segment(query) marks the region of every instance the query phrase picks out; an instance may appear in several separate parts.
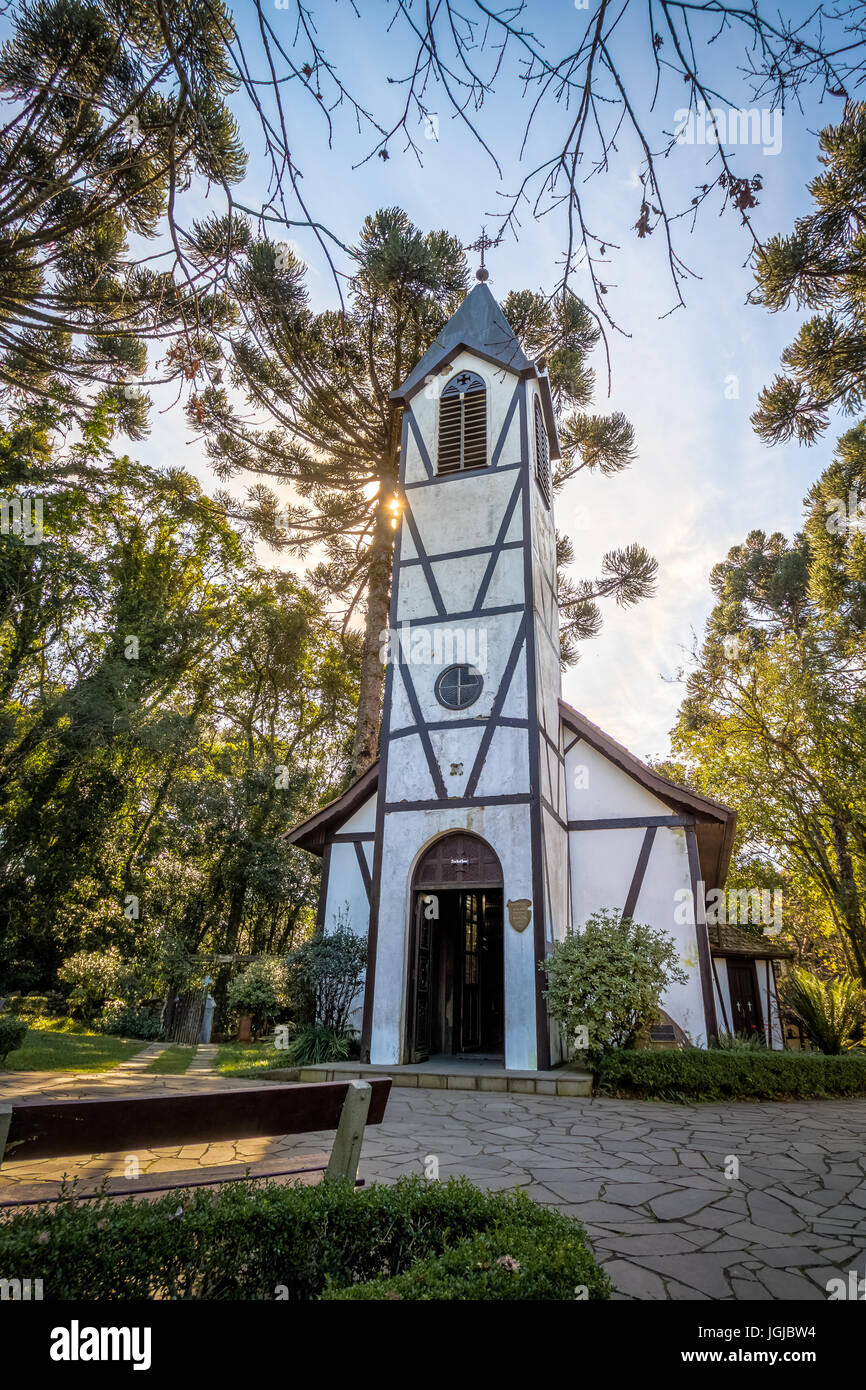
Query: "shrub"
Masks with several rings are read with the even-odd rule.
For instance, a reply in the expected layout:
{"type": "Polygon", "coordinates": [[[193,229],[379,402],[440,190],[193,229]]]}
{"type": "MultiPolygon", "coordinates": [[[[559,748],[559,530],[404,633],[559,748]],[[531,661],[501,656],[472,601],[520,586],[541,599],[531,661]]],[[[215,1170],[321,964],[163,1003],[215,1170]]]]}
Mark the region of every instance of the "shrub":
{"type": "Polygon", "coordinates": [[[0,1065],[4,1064],[9,1053],[17,1050],[22,1046],[29,1027],[25,1021],[10,1013],[0,1014],[0,1065]]]}
{"type": "Polygon", "coordinates": [[[348,906],[337,915],[334,929],[328,933],[315,936],[298,948],[291,956],[291,966],[300,982],[313,993],[314,1000],[314,1021],[333,1034],[345,1035],[353,1002],[362,982],[367,956],[367,939],[356,936],[348,924],[348,906]]]}
{"type": "Polygon", "coordinates": [[[162,1035],[161,1006],[157,1001],[142,1005],[130,1005],[116,999],[108,1002],[103,1011],[95,1021],[95,1026],[101,1033],[149,1040],[158,1039],[162,1035]]]}
{"type": "Polygon", "coordinates": [[[816,1053],[775,1052],[736,1052],[691,1048],[679,1050],[612,1050],[602,1055],[595,1066],[596,1089],[604,1093],[672,1101],[771,1100],[793,1098],[817,1098],[866,1095],[866,1054],[827,1056],[816,1053]]]}
{"type": "Polygon", "coordinates": [[[472,1301],[507,1300],[561,1300],[574,1297],[582,1285],[588,1296],[604,1297],[598,1270],[580,1235],[573,1229],[552,1229],[546,1232],[507,1225],[490,1232],[470,1237],[440,1253],[416,1262],[407,1272],[392,1278],[381,1278],[341,1289],[327,1289],[322,1298],[348,1300],[449,1300],[472,1301]]]}
{"type": "Polygon", "coordinates": [[[16,1013],[20,1017],[31,1018],[35,1017],[58,1018],[66,1014],[66,1001],[63,995],[55,991],[50,991],[43,995],[10,995],[0,1002],[4,1005],[7,1011],[16,1013]]]}
{"type": "Polygon", "coordinates": [[[108,1000],[123,994],[122,983],[127,972],[119,952],[115,946],[101,951],[79,951],[64,961],[58,971],[58,978],[72,988],[67,1003],[73,1017],[89,1021],[94,1019],[108,1000]]]}
{"type": "MultiPolygon", "coordinates": [[[[55,1206],[0,1216],[0,1265],[6,1278],[27,1277],[33,1268],[47,1268],[46,1296],[56,1300],[174,1299],[274,1299],[277,1289],[291,1300],[311,1300],[375,1280],[399,1280],[419,1261],[432,1259],[470,1239],[489,1236],[482,1259],[515,1252],[541,1297],[572,1299],[575,1284],[586,1284],[590,1298],[608,1298],[610,1283],[591,1257],[583,1228],[565,1215],[537,1205],[523,1193],[487,1194],[464,1179],[441,1183],[403,1177],[392,1186],[373,1185],[357,1192],[347,1183],[323,1183],[315,1187],[238,1183],[217,1191],[181,1190],[154,1201],[62,1200],[55,1206]],[[546,1262],[551,1268],[545,1285],[541,1269],[546,1262]]],[[[486,1282],[501,1281],[511,1297],[521,1281],[505,1268],[486,1282]]],[[[455,1287],[460,1287],[460,1269],[447,1270],[455,1287]]],[[[377,1285],[388,1298],[388,1282],[377,1285]]]]}
{"type": "Polygon", "coordinates": [[[607,1049],[629,1045],[655,1018],[663,992],[674,982],[685,983],[687,976],[679,965],[675,943],[665,932],[636,923],[614,911],[602,910],[591,915],[581,931],[574,931],[554,945],[553,953],[538,965],[546,973],[548,986],[544,993],[550,1015],[563,1026],[569,1047],[595,1057],[607,1049]]]}
{"type": "Polygon", "coordinates": [[[247,1015],[251,1017],[253,1034],[257,1035],[266,1030],[288,1002],[286,964],[283,958],[269,957],[252,962],[229,983],[227,991],[227,1006],[232,1013],[242,1016],[247,1015]]]}
{"type": "Polygon", "coordinates": [[[783,1004],[802,1024],[811,1042],[827,1055],[838,1055],[851,1048],[860,1031],[864,1016],[864,996],[861,986],[851,977],[838,977],[830,981],[822,980],[803,969],[793,969],[780,983],[780,994],[783,1004]]]}
{"type": "Polygon", "coordinates": [[[329,1061],[342,1060],[348,1057],[350,1047],[348,1038],[344,1035],[337,1034],[320,1024],[315,1024],[303,1030],[292,1041],[284,1053],[287,1064],[295,1066],[307,1066],[316,1065],[329,1061]]]}

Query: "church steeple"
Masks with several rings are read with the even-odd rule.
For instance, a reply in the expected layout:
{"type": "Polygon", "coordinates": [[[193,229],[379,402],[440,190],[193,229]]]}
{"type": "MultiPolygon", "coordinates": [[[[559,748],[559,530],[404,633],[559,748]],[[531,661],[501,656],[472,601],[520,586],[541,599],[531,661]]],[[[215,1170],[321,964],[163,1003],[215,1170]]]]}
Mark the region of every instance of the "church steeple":
{"type": "Polygon", "coordinates": [[[399,484],[400,518],[394,565],[382,735],[376,837],[364,1043],[375,1063],[418,1060],[436,1046],[436,1022],[427,1011],[422,984],[434,967],[412,865],[445,835],[464,836],[453,863],[474,862],[470,840],[501,865],[500,887],[487,883],[488,950],[501,959],[509,1018],[505,1033],[506,1066],[522,1070],[550,1064],[550,1040],[538,964],[568,920],[566,794],[558,699],[560,686],[555,534],[551,507],[550,460],[559,456],[549,381],[528,358],[486,282],[479,282],[393,397],[404,405],[399,484]],[[410,884],[410,902],[391,889],[394,884],[410,884]]]}
{"type": "Polygon", "coordinates": [[[490,364],[499,366],[522,377],[536,375],[535,366],[526,355],[492,293],[485,283],[478,283],[466,296],[462,303],[402,385],[390,394],[392,400],[403,402],[409,400],[424,385],[429,377],[443,372],[462,350],[472,353],[490,364]]]}

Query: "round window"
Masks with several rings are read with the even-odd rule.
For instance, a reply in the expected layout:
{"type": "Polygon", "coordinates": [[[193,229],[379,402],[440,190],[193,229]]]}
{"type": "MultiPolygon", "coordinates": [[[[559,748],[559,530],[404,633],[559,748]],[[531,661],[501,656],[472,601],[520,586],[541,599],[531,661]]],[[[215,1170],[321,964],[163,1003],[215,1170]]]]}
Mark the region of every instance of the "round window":
{"type": "Polygon", "coordinates": [[[450,709],[462,709],[474,703],[479,697],[483,688],[483,678],[480,672],[470,665],[453,665],[440,674],[435,684],[435,695],[440,704],[450,709]]]}

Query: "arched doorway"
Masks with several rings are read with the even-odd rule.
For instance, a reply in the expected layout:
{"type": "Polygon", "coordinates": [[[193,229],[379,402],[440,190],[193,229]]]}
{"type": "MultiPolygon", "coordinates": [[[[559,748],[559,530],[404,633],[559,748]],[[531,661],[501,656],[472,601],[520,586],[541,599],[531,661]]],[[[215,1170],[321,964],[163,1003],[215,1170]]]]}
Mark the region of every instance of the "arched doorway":
{"type": "Polygon", "coordinates": [[[407,1051],[409,1062],[421,1062],[432,1054],[501,1056],[504,1043],[503,872],[496,854],[480,837],[464,832],[453,832],[435,841],[422,856],[414,870],[408,980],[407,1051]]]}

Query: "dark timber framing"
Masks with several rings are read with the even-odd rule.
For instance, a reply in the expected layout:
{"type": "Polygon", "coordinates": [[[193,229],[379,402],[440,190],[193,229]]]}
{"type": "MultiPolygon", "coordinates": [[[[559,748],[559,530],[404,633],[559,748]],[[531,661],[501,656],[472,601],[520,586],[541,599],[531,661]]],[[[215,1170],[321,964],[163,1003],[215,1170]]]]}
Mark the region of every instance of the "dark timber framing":
{"type": "Polygon", "coordinates": [[[653,844],[658,828],[650,825],[645,831],[638,859],[622,913],[622,917],[632,917],[639,897],[653,844]]]}
{"type": "Polygon", "coordinates": [[[530,729],[528,743],[531,796],[529,809],[532,874],[533,918],[532,925],[536,960],[535,981],[537,1067],[544,1071],[550,1067],[550,1042],[546,1003],[543,996],[544,979],[536,964],[546,956],[545,923],[545,900],[540,771],[540,724],[537,698],[535,649],[534,596],[530,471],[532,467],[528,431],[528,386],[524,380],[520,389],[520,435],[524,485],[522,495],[524,554],[524,598],[526,618],[526,655],[527,703],[530,729]]]}
{"type": "Polygon", "coordinates": [[[582,831],[624,829],[670,826],[692,826],[696,823],[694,817],[671,815],[649,816],[602,818],[593,820],[568,820],[568,831],[582,831]]]}
{"type": "Polygon", "coordinates": [[[714,1046],[718,1039],[718,1025],[711,976],[711,956],[706,921],[706,906],[703,896],[703,884],[701,879],[697,841],[694,826],[685,828],[693,900],[700,975],[708,1044],[714,1046]]]}
{"type": "MultiPolygon", "coordinates": [[[[376,821],[371,895],[361,1040],[361,1057],[369,1063],[371,1042],[378,942],[378,915],[379,911],[389,744],[387,737],[381,737],[381,744],[376,807],[376,821]]],[[[408,436],[408,410],[404,408],[398,485],[403,492],[408,436]]],[[[384,709],[390,709],[392,697],[394,665],[393,661],[387,663],[385,676],[384,709]]],[[[390,630],[395,631],[397,621],[397,586],[392,579],[389,620],[390,630]]],[[[395,541],[393,574],[397,574],[400,559],[402,527],[399,527],[395,541]]]]}
{"type": "Polygon", "coordinates": [[[369,904],[371,897],[371,875],[364,848],[360,841],[355,840],[354,844],[356,856],[367,898],[369,904]]]}

